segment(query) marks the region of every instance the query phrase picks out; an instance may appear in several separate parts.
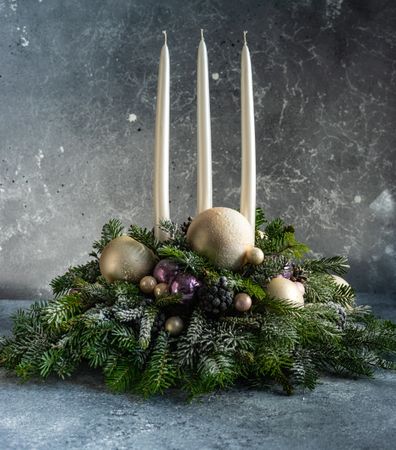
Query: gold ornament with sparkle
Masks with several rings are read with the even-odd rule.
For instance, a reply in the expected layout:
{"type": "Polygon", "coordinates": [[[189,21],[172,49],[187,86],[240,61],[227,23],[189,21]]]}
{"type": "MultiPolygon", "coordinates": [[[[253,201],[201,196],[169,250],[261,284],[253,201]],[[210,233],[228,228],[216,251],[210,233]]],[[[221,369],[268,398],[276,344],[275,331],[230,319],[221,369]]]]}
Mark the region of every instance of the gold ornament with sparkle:
{"type": "Polygon", "coordinates": [[[251,308],[252,304],[252,300],[250,296],[248,294],[244,293],[239,293],[235,296],[234,301],[234,305],[236,310],[240,312],[245,312],[247,311],[251,308]]]}
{"type": "Polygon", "coordinates": [[[192,249],[199,254],[208,258],[216,266],[232,270],[237,270],[241,268],[245,262],[246,258],[246,254],[254,245],[254,234],[251,226],[247,219],[241,214],[233,209],[221,207],[216,207],[205,210],[201,213],[193,220],[188,229],[187,234],[187,240],[192,249]]]}
{"type": "Polygon", "coordinates": [[[170,335],[175,336],[179,335],[183,330],[184,326],[183,320],[178,316],[172,316],[167,319],[165,323],[165,329],[170,335]]]}
{"type": "Polygon", "coordinates": [[[167,283],[158,283],[154,288],[154,296],[157,298],[169,293],[169,287],[167,283]]]}
{"type": "Polygon", "coordinates": [[[246,258],[247,258],[247,262],[253,265],[259,265],[263,263],[264,259],[264,255],[263,251],[259,248],[258,247],[254,247],[247,251],[246,258]]]}
{"type": "Polygon", "coordinates": [[[108,282],[112,282],[116,280],[123,280],[135,282],[139,282],[143,277],[151,272],[156,262],[156,258],[153,252],[143,244],[128,236],[121,236],[114,239],[107,244],[103,250],[99,262],[101,274],[108,282]]]}
{"type": "Polygon", "coordinates": [[[298,307],[304,306],[304,300],[303,295],[295,284],[295,283],[285,278],[281,277],[277,278],[273,278],[268,284],[266,290],[268,295],[273,298],[283,299],[288,301],[292,305],[298,307]]]}
{"type": "Polygon", "coordinates": [[[156,280],[153,276],[147,275],[140,280],[139,286],[141,291],[146,294],[152,294],[157,284],[156,280]]]}

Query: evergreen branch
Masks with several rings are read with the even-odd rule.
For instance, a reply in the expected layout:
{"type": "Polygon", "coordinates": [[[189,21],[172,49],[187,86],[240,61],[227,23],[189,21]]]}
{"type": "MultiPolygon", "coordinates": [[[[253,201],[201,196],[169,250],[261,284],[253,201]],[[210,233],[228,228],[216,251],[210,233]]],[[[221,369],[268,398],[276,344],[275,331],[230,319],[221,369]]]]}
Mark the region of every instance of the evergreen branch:
{"type": "Polygon", "coordinates": [[[329,274],[333,273],[337,275],[344,275],[349,268],[349,266],[347,258],[343,256],[336,256],[334,257],[317,259],[307,260],[302,264],[302,268],[306,271],[309,272],[329,274]]]}
{"type": "Polygon", "coordinates": [[[161,332],[157,338],[156,343],[146,368],[142,376],[138,389],[146,397],[159,393],[163,393],[167,389],[175,383],[177,376],[177,370],[170,349],[170,340],[168,334],[165,332],[161,332]]]}
{"type": "Polygon", "coordinates": [[[145,309],[141,318],[139,336],[139,345],[141,349],[146,350],[150,344],[151,338],[152,329],[159,310],[155,307],[150,307],[145,309]]]}
{"type": "Polygon", "coordinates": [[[159,243],[155,238],[153,230],[148,230],[145,228],[140,227],[136,225],[131,225],[128,230],[127,234],[132,238],[141,243],[150,249],[154,252],[157,250],[159,243]]]}
{"type": "Polygon", "coordinates": [[[108,223],[104,225],[101,232],[101,236],[100,240],[93,242],[93,249],[97,251],[93,253],[93,256],[96,256],[101,253],[106,245],[112,240],[122,235],[124,228],[121,221],[118,219],[111,219],[108,223]]]}

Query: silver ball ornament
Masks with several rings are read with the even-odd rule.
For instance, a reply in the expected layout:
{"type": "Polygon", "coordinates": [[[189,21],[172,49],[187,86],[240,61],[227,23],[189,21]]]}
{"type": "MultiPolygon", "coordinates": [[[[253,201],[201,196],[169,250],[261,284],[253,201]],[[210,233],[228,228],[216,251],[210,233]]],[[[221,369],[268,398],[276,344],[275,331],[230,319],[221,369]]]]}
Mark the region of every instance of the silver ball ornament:
{"type": "Polygon", "coordinates": [[[193,220],[188,229],[187,234],[187,240],[192,249],[200,255],[204,256],[215,265],[222,268],[233,270],[239,270],[245,262],[246,258],[246,254],[254,245],[254,234],[251,226],[247,219],[241,214],[233,209],[221,207],[216,207],[205,210],[201,213],[193,220]]]}
{"type": "Polygon", "coordinates": [[[145,276],[151,272],[156,262],[156,258],[153,252],[143,244],[128,236],[121,236],[114,239],[107,244],[103,250],[99,260],[100,270],[103,276],[109,283],[117,280],[124,280],[137,283],[145,276]]]}
{"type": "Polygon", "coordinates": [[[247,251],[246,258],[247,258],[247,262],[253,265],[259,265],[263,263],[264,259],[264,255],[263,251],[259,248],[257,247],[253,247],[247,251]]]}
{"type": "Polygon", "coordinates": [[[236,310],[241,312],[245,312],[249,310],[251,308],[252,304],[252,300],[250,296],[248,294],[244,293],[239,293],[235,296],[234,301],[234,305],[236,310]]]}
{"type": "Polygon", "coordinates": [[[267,293],[269,297],[287,300],[288,303],[296,307],[300,307],[304,306],[304,300],[303,295],[298,288],[292,281],[282,277],[278,278],[273,278],[268,284],[266,288],[267,293]]]}
{"type": "Polygon", "coordinates": [[[165,329],[170,335],[175,336],[179,335],[183,330],[184,326],[184,323],[182,319],[178,316],[172,316],[167,319],[165,323],[165,329]]]}

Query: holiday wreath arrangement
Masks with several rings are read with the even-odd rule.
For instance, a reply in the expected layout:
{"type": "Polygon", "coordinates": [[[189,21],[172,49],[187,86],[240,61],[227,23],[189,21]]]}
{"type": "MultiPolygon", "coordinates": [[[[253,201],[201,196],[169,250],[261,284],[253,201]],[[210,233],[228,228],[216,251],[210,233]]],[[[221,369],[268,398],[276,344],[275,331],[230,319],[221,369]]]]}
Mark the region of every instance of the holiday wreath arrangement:
{"type": "MultiPolygon", "coordinates": [[[[25,379],[33,376],[48,377],[51,373],[63,378],[73,374],[83,362],[102,370],[106,385],[114,391],[131,391],[147,396],[162,393],[171,387],[182,387],[192,396],[232,386],[239,382],[255,386],[280,385],[288,395],[298,387],[314,389],[322,372],[345,376],[372,376],[376,368],[395,369],[396,324],[375,318],[368,307],[356,306],[354,290],[342,277],[349,267],[345,257],[303,259],[309,249],[295,238],[294,228],[280,219],[268,221],[262,210],[255,207],[255,155],[250,63],[245,40],[242,58],[242,171],[241,212],[227,208],[212,208],[211,201],[210,150],[208,123],[198,113],[198,215],[179,226],[168,219],[167,165],[169,114],[165,114],[169,106],[169,66],[166,41],[162,51],[157,106],[155,190],[156,225],[152,231],[132,224],[125,234],[120,220],[111,220],[103,228],[100,240],[96,241],[89,263],[72,268],[51,282],[55,298],[20,311],[14,317],[13,336],[0,339],[0,364],[25,379]]],[[[199,50],[198,81],[207,80],[206,51],[202,37],[199,50]]],[[[198,90],[198,100],[208,96],[207,86],[198,90]]],[[[204,111],[209,101],[203,101],[197,112],[204,111]]]]}
{"type": "Polygon", "coordinates": [[[134,225],[123,235],[123,228],[119,220],[112,220],[103,227],[101,239],[94,243],[93,259],[85,265],[74,267],[52,281],[55,300],[35,304],[28,310],[21,310],[14,316],[14,336],[1,340],[0,363],[24,378],[54,374],[63,378],[72,374],[83,361],[102,369],[106,383],[112,390],[137,392],[147,396],[162,392],[175,385],[187,390],[192,396],[230,386],[240,381],[257,386],[279,383],[288,394],[299,386],[314,389],[322,372],[346,376],[372,376],[375,368],[394,368],[392,358],[396,350],[396,325],[375,318],[367,307],[356,306],[354,291],[342,277],[348,267],[345,257],[301,260],[308,247],[296,241],[293,228],[279,219],[267,222],[261,210],[257,211],[256,246],[245,254],[246,264],[241,266],[239,245],[223,226],[245,230],[249,224],[239,212],[225,208],[213,208],[180,226],[165,221],[160,227],[170,235],[169,240],[159,243],[152,232],[134,225]],[[211,225],[202,231],[202,221],[211,225]]]}

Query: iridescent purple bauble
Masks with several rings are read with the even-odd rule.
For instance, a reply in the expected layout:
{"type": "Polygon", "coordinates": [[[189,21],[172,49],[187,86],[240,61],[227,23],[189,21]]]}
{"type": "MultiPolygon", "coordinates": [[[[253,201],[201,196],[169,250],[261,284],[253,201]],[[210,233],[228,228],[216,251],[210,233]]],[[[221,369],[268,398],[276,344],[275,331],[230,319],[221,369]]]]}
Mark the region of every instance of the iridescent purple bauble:
{"type": "Polygon", "coordinates": [[[153,274],[154,278],[156,279],[158,283],[169,283],[175,278],[178,273],[180,269],[176,262],[169,259],[163,259],[158,262],[154,269],[153,274]]]}
{"type": "Polygon", "coordinates": [[[200,283],[198,279],[194,276],[190,274],[180,273],[176,277],[172,282],[170,286],[170,292],[173,294],[181,294],[183,303],[187,303],[191,301],[193,297],[196,290],[200,287],[200,283]]]}

